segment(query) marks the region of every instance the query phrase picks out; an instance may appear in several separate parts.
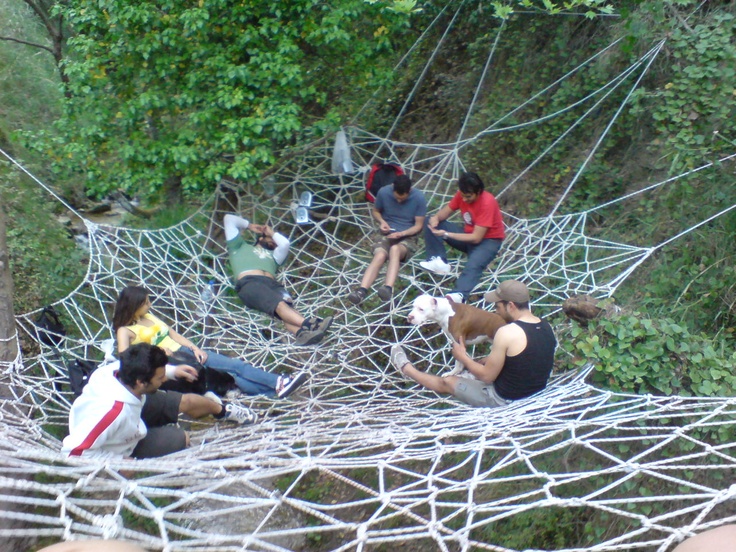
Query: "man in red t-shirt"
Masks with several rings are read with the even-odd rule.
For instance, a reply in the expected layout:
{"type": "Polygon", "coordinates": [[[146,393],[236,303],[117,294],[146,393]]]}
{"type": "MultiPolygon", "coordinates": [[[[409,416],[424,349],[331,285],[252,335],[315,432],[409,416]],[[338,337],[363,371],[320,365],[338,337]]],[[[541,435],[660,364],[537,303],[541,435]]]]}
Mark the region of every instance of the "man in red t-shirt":
{"type": "Polygon", "coordinates": [[[420,262],[420,266],[438,274],[448,274],[451,268],[447,261],[444,241],[453,248],[465,253],[469,256],[464,269],[458,278],[452,291],[449,295],[456,302],[465,302],[480,280],[483,271],[494,259],[498,253],[505,235],[504,224],[499,206],[494,196],[485,190],[483,182],[476,173],[466,172],[461,175],[458,181],[458,191],[453,197],[450,202],[429,218],[424,230],[426,261],[420,262]],[[460,210],[464,226],[446,221],[453,212],[460,210]]]}

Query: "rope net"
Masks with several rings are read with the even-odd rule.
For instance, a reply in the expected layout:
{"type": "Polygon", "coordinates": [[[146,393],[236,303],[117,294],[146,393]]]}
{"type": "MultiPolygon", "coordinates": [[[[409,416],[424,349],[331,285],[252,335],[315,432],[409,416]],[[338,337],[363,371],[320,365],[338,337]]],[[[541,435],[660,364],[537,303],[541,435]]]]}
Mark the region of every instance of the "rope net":
{"type": "MultiPolygon", "coordinates": [[[[125,539],[159,551],[307,550],[382,550],[400,544],[411,550],[559,550],[576,551],[667,550],[689,534],[734,520],[734,445],[726,438],[734,422],[736,400],[624,395],[597,389],[584,382],[588,371],[555,375],[548,389],[538,395],[499,409],[474,409],[405,381],[388,363],[389,346],[400,341],[419,368],[439,373],[452,362],[448,344],[436,326],[414,327],[405,320],[414,297],[422,292],[442,296],[464,262],[451,254],[452,275],[436,276],[420,269],[421,253],[403,266],[390,303],[371,294],[358,308],[345,299],[368,265],[373,224],[364,195],[364,172],[377,158],[399,162],[426,195],[431,211],[448,201],[464,165],[461,154],[467,146],[503,130],[503,118],[472,137],[438,145],[404,143],[354,126],[346,129],[356,173],[333,173],[331,145],[315,146],[282,166],[272,179],[245,187],[226,182],[200,211],[171,228],[150,231],[86,223],[89,237],[89,268],[82,285],[56,304],[68,331],[58,349],[40,342],[35,311],[16,318],[22,338],[38,341],[40,352],[0,366],[9,383],[0,408],[2,517],[22,523],[21,528],[0,530],[0,535],[80,539],[96,537],[125,539]],[[130,284],[144,284],[153,294],[153,311],[197,343],[272,371],[308,370],[311,380],[296,394],[282,402],[253,396],[241,400],[261,413],[260,423],[246,427],[186,420],[194,444],[187,450],[154,460],[104,462],[61,458],[59,451],[72,399],[65,364],[73,358],[101,360],[103,343],[112,338],[111,319],[117,293],[130,284]],[[334,314],[333,331],[318,347],[296,347],[279,322],[244,308],[232,289],[221,224],[226,212],[238,212],[257,223],[268,223],[289,237],[293,247],[280,276],[301,314],[334,314]],[[304,191],[312,195],[307,221],[296,224],[304,191]],[[199,289],[214,280],[216,298],[202,305],[199,289]]],[[[529,284],[536,312],[552,316],[572,293],[607,297],[664,242],[645,247],[604,239],[591,221],[617,201],[589,211],[563,214],[557,205],[549,216],[530,220],[508,215],[507,241],[476,291],[492,289],[503,279],[518,278],[529,284]]],[[[568,107],[589,113],[605,87],[568,107]]],[[[642,74],[633,69],[612,81],[612,87],[642,74]]],[[[656,56],[656,47],[634,65],[640,70],[656,56]]],[[[666,181],[642,190],[647,193],[671,182],[666,181]]]]}
{"type": "MultiPolygon", "coordinates": [[[[540,518],[555,527],[560,522],[592,524],[583,540],[565,550],[666,550],[691,530],[732,520],[733,444],[720,438],[733,422],[736,400],[618,395],[585,384],[585,373],[559,375],[542,394],[501,409],[473,409],[404,381],[387,362],[389,345],[402,341],[423,370],[440,371],[450,363],[449,347],[435,326],[416,328],[406,322],[412,298],[421,292],[440,295],[453,276],[439,277],[419,269],[418,258],[404,265],[392,304],[371,296],[358,308],[344,299],[367,267],[372,226],[361,174],[334,176],[329,169],[331,150],[325,146],[286,167],[265,188],[224,185],[210,203],[183,223],[155,232],[87,223],[90,259],[87,277],[76,291],[56,304],[69,331],[58,350],[38,342],[42,352],[2,368],[12,383],[2,408],[2,499],[12,506],[3,515],[24,521],[29,528],[5,531],[63,538],[117,537],[162,550],[217,550],[372,549],[392,543],[442,550],[508,550],[508,530],[535,531],[514,524],[540,518]],[[200,343],[274,371],[309,370],[310,383],[289,400],[242,399],[261,413],[261,422],[248,428],[188,420],[194,445],[185,451],[156,460],[95,462],[58,455],[71,400],[64,363],[73,358],[102,359],[101,344],[111,338],[111,315],[118,291],[126,285],[144,283],[154,294],[153,310],[200,343]],[[291,238],[293,249],[281,275],[301,312],[336,315],[330,338],[317,347],[299,348],[281,326],[263,314],[245,309],[232,291],[222,236],[222,214],[233,211],[273,225],[291,238]],[[309,223],[294,224],[295,210],[304,191],[314,194],[309,223]],[[213,279],[217,293],[212,303],[202,306],[198,289],[213,279]]],[[[485,273],[480,289],[488,289],[507,277],[524,277],[536,298],[535,309],[551,314],[571,292],[607,296],[653,249],[599,240],[585,234],[589,212],[537,220],[513,220],[495,269],[485,273]]],[[[418,145],[406,164],[435,207],[448,200],[454,175],[420,170],[437,151],[418,145]]],[[[359,129],[350,129],[355,162],[365,165],[379,148],[393,145],[359,129]]],[[[36,340],[35,312],[18,316],[19,331],[36,340]]]]}

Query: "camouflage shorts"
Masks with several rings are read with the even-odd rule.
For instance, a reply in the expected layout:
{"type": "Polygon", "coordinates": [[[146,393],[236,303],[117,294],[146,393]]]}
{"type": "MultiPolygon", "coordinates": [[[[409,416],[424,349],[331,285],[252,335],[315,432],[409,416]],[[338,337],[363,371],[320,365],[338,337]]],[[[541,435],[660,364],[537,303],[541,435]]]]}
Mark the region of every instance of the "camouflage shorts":
{"type": "Polygon", "coordinates": [[[376,233],[374,239],[372,250],[375,254],[376,250],[382,249],[387,253],[392,245],[401,244],[406,248],[407,252],[406,256],[402,261],[406,261],[412,257],[416,252],[419,246],[419,242],[418,235],[415,235],[399,239],[389,239],[380,233],[376,233]]]}

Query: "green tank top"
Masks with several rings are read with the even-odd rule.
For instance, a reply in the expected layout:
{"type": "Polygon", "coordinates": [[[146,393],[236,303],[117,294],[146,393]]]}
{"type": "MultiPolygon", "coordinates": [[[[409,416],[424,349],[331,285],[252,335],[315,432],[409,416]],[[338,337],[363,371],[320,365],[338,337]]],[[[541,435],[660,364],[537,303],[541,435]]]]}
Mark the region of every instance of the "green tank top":
{"type": "Polygon", "coordinates": [[[275,277],[278,266],[273,257],[273,251],[262,247],[263,246],[249,244],[245,242],[240,234],[237,237],[227,242],[230,263],[234,278],[237,278],[240,273],[250,270],[261,270],[267,272],[275,277]]]}

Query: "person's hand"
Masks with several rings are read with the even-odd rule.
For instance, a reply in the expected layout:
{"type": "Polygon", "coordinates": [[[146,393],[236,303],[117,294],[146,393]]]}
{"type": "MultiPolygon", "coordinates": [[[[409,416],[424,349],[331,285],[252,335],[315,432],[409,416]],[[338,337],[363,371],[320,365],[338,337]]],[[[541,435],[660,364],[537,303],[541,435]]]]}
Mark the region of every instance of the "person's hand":
{"type": "Polygon", "coordinates": [[[194,355],[196,359],[200,364],[204,364],[206,361],[208,357],[207,353],[199,348],[194,346],[193,351],[194,355]]]}
{"type": "Polygon", "coordinates": [[[392,232],[392,229],[388,223],[384,220],[382,220],[379,226],[380,231],[384,234],[388,234],[392,232]]]}
{"type": "Polygon", "coordinates": [[[444,237],[447,233],[447,231],[436,227],[430,226],[429,228],[432,233],[436,236],[440,237],[444,237]]]}
{"type": "Polygon", "coordinates": [[[168,357],[171,357],[173,355],[173,351],[171,349],[167,348],[162,348],[168,357]]]}
{"type": "Polygon", "coordinates": [[[175,369],[175,375],[176,379],[181,379],[186,381],[190,383],[196,381],[198,378],[198,374],[197,370],[193,367],[188,365],[178,365],[175,369]]]}
{"type": "Polygon", "coordinates": [[[462,362],[467,358],[467,354],[466,347],[462,344],[456,342],[452,344],[452,354],[455,359],[462,362]]]}
{"type": "Polygon", "coordinates": [[[432,229],[436,228],[440,222],[437,216],[438,215],[433,215],[429,218],[428,222],[428,226],[432,229]]]}
{"type": "Polygon", "coordinates": [[[248,227],[249,230],[251,230],[256,233],[260,234],[264,232],[264,225],[250,223],[248,227]]]}
{"type": "Polygon", "coordinates": [[[262,231],[264,235],[270,238],[273,238],[275,232],[274,232],[273,228],[268,225],[264,225],[262,231]]]}

